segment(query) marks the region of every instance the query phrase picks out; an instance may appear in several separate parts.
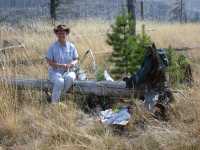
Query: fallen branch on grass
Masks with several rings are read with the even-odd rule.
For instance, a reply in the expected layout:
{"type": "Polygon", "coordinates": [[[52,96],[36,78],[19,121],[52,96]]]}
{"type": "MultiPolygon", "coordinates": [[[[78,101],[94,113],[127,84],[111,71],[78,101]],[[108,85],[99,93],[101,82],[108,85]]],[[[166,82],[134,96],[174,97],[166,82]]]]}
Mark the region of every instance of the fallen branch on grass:
{"type": "Polygon", "coordinates": [[[25,60],[17,60],[5,61],[1,61],[0,63],[0,67],[15,67],[20,65],[29,66],[39,64],[44,64],[42,63],[46,62],[44,58],[37,58],[39,59],[25,60]]]}
{"type": "Polygon", "coordinates": [[[177,51],[184,51],[196,49],[200,49],[200,46],[195,46],[197,47],[187,47],[177,48],[173,48],[177,51]]]}
{"type": "Polygon", "coordinates": [[[22,44],[18,45],[11,46],[0,48],[0,51],[3,51],[17,48],[24,48],[24,45],[22,44]]]}

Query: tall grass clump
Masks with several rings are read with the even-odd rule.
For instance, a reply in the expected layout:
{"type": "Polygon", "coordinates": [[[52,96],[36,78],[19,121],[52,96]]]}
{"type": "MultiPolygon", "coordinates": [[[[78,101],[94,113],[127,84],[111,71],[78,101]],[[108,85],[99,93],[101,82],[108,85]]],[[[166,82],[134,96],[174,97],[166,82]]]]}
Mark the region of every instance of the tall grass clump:
{"type": "Polygon", "coordinates": [[[182,54],[181,55],[176,52],[173,48],[169,48],[167,51],[167,53],[169,61],[169,66],[167,70],[169,81],[170,85],[174,87],[178,87],[179,86],[183,83],[187,82],[187,79],[192,77],[188,77],[192,75],[187,74],[187,68],[190,64],[189,60],[182,54]]]}

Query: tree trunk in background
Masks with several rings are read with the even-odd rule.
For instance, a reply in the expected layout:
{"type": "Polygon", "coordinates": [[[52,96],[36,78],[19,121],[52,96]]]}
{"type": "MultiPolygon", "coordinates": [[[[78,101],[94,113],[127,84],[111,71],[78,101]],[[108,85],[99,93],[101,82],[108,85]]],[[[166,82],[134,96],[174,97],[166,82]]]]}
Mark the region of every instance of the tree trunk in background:
{"type": "Polygon", "coordinates": [[[141,1],[140,5],[141,9],[141,20],[144,21],[144,1],[142,0],[141,1]]]}
{"type": "Polygon", "coordinates": [[[132,34],[135,35],[136,33],[136,11],[135,13],[136,7],[135,9],[136,5],[136,0],[127,0],[127,6],[128,12],[131,16],[134,21],[135,19],[135,21],[132,28],[132,34]]]}
{"type": "Polygon", "coordinates": [[[53,23],[56,17],[55,12],[55,6],[54,8],[55,4],[55,0],[50,0],[50,16],[52,20],[52,24],[53,23]]]}
{"type": "Polygon", "coordinates": [[[187,21],[187,17],[186,6],[186,2],[183,0],[174,0],[174,2],[172,4],[172,8],[170,12],[171,12],[171,16],[170,20],[173,21],[179,21],[181,23],[186,23],[187,21]]]}
{"type": "Polygon", "coordinates": [[[180,23],[182,23],[183,19],[183,0],[180,0],[180,23]]]}
{"type": "Polygon", "coordinates": [[[15,0],[11,0],[10,5],[12,6],[10,7],[15,7],[16,5],[16,1],[15,0]]]}
{"type": "Polygon", "coordinates": [[[55,19],[56,21],[57,16],[56,12],[59,5],[59,0],[50,0],[50,14],[52,21],[53,24],[55,24],[55,19]]]}

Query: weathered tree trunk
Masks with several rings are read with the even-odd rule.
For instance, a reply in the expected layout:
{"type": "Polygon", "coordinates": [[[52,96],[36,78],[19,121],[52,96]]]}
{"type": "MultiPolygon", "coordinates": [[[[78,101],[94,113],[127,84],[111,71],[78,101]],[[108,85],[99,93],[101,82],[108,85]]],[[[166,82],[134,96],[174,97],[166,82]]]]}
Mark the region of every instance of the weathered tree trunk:
{"type": "MultiPolygon", "coordinates": [[[[75,81],[74,84],[73,88],[73,92],[83,94],[92,94],[98,96],[104,96],[129,97],[133,95],[133,90],[130,90],[126,88],[125,82],[121,81],[110,82],[106,81],[97,82],[95,81],[75,81]]],[[[46,80],[23,79],[7,78],[0,78],[0,79],[2,82],[2,84],[6,84],[12,86],[17,87],[17,89],[33,89],[46,91],[47,90],[52,90],[52,85],[50,81],[46,80]]]]}

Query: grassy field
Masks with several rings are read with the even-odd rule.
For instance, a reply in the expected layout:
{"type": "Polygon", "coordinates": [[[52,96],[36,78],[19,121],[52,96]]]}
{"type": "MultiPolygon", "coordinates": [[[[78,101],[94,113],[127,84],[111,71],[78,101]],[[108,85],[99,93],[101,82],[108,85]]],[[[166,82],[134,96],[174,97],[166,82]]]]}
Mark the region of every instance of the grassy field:
{"type": "MultiPolygon", "coordinates": [[[[0,95],[0,149],[17,150],[57,150],[77,150],[86,149],[91,150],[95,149],[100,150],[107,150],[111,149],[118,150],[185,150],[196,150],[200,149],[200,108],[200,103],[199,99],[200,95],[199,89],[200,83],[200,54],[198,46],[200,39],[199,35],[200,31],[199,24],[162,24],[145,22],[147,33],[157,45],[159,47],[168,47],[170,46],[178,48],[185,47],[197,47],[185,53],[192,63],[195,81],[194,87],[181,89],[182,94],[175,94],[176,101],[171,104],[173,111],[170,113],[170,122],[160,122],[152,118],[151,115],[144,111],[139,101],[135,101],[134,113],[128,127],[122,132],[116,132],[113,128],[104,126],[95,117],[83,112],[79,105],[73,101],[73,95],[66,99],[65,106],[53,106],[39,102],[44,99],[44,93],[27,90],[22,93],[17,92],[14,87],[1,86],[0,95]]],[[[0,47],[7,41],[7,43],[16,45],[19,41],[24,44],[26,48],[16,48],[11,52],[5,53],[2,59],[18,61],[18,59],[25,60],[38,59],[46,54],[48,46],[56,39],[52,31],[52,26],[46,22],[36,22],[36,23],[21,25],[13,27],[2,24],[0,28],[1,32],[0,41],[0,47]]],[[[113,49],[106,44],[106,33],[110,31],[110,25],[108,22],[94,21],[78,21],[67,24],[72,29],[69,39],[76,44],[80,57],[86,49],[91,48],[94,52],[97,60],[97,64],[108,67],[106,63],[108,53],[113,49]]],[[[47,78],[47,64],[35,64],[27,66],[21,65],[19,66],[1,67],[0,72],[2,76],[14,76],[32,78],[47,78]]],[[[83,65],[86,69],[91,70],[90,57],[83,65]]],[[[141,30],[141,23],[137,23],[137,30],[138,34],[141,30]]]]}

